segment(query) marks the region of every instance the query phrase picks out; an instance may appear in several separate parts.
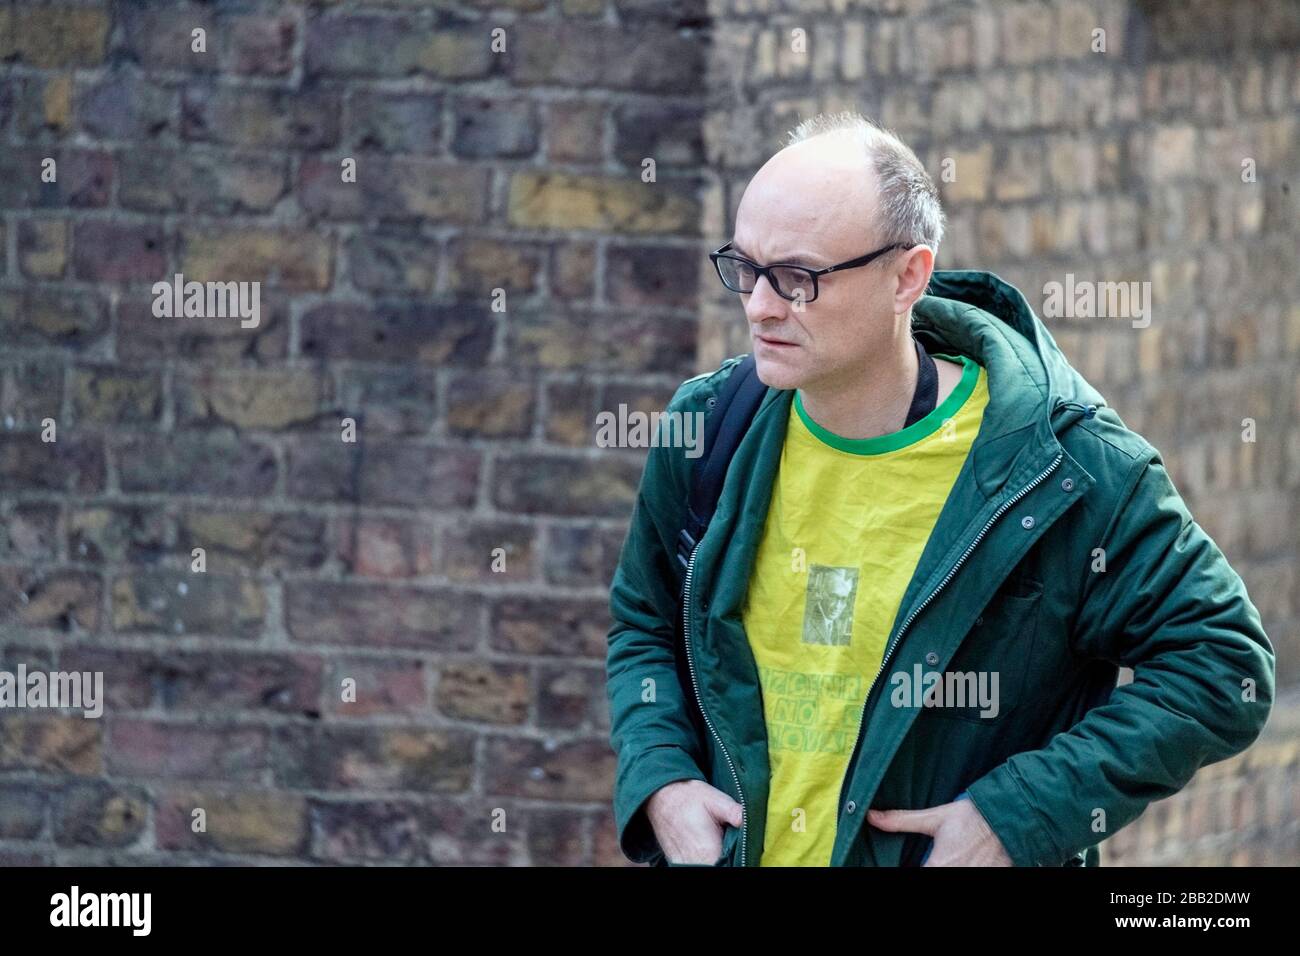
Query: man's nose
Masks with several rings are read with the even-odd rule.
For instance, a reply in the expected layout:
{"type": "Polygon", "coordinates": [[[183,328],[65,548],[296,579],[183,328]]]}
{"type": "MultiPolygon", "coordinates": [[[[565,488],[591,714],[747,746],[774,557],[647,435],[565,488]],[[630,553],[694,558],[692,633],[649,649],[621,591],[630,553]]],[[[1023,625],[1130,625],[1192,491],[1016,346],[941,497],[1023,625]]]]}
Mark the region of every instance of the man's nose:
{"type": "Polygon", "coordinates": [[[790,302],[778,295],[766,276],[759,276],[756,280],[753,292],[749,294],[748,301],[744,304],[748,321],[755,326],[764,320],[770,318],[779,320],[785,318],[790,302]]]}

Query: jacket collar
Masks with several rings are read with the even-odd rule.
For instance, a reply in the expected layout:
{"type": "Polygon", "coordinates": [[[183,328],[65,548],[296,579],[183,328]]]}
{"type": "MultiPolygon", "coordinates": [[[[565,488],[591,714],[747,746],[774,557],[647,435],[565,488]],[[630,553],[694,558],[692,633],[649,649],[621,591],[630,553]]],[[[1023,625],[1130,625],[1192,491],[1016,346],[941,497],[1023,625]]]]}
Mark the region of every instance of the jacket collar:
{"type": "Polygon", "coordinates": [[[986,368],[989,382],[989,402],[971,454],[973,478],[984,497],[991,498],[1013,477],[1051,461],[1061,451],[1053,416],[1064,402],[1105,405],[1103,396],[1071,368],[1045,326],[1028,305],[1021,293],[991,273],[975,271],[941,271],[934,273],[928,291],[913,307],[913,331],[929,349],[946,349],[969,355],[986,368]]]}

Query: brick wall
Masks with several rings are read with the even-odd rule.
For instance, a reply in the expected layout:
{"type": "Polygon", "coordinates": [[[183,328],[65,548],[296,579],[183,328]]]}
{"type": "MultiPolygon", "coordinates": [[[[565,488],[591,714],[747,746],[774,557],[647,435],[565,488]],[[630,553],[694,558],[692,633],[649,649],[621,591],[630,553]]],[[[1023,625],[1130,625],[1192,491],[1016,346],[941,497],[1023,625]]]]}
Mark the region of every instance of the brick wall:
{"type": "MultiPolygon", "coordinates": [[[[0,863],[210,862],[620,863],[608,804],[613,769],[603,684],[607,586],[639,477],[642,454],[594,446],[598,409],[660,409],[678,382],[738,348],[736,311],[701,267],[703,246],[726,229],[743,184],[799,116],[843,103],[883,116],[933,162],[956,156],[959,180],[945,187],[952,227],[940,264],[989,267],[1029,290],[1064,271],[1152,279],[1161,311],[1144,332],[1073,320],[1059,328],[1059,342],[1129,420],[1162,448],[1198,516],[1242,570],[1280,651],[1279,674],[1296,685],[1297,499],[1300,323],[1295,257],[1296,23],[1291,3],[1258,4],[1255,19],[1203,4],[1220,31],[1171,4],[868,3],[849,10],[566,0],[439,5],[416,2],[61,2],[0,5],[0,670],[102,670],[107,704],[102,720],[37,711],[0,713],[0,863]],[[179,272],[189,281],[260,282],[261,319],[154,316],[152,285],[179,272]],[[1097,22],[1113,51],[1098,59],[1070,39],[1097,22]],[[1258,159],[1259,181],[1247,188],[1236,172],[1240,152],[1258,159]],[[807,23],[809,54],[789,53],[788,29],[807,23]],[[1258,420],[1258,442],[1242,446],[1240,419],[1258,420]]],[[[1275,719],[1269,744],[1201,775],[1164,832],[1216,860],[1252,844],[1273,849],[1296,812],[1261,795],[1297,776],[1296,725],[1275,719]]],[[[1155,809],[1114,841],[1118,859],[1141,859],[1155,809]]]]}

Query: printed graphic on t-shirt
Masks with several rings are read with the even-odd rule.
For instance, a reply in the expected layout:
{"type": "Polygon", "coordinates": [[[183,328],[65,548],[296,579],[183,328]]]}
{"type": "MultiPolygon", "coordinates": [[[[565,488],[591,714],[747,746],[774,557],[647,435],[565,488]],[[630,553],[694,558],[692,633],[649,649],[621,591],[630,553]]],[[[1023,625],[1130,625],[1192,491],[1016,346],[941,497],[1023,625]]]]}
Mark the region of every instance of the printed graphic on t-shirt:
{"type": "Polygon", "coordinates": [[[837,567],[812,564],[809,569],[802,637],[803,644],[846,645],[851,643],[858,571],[857,567],[837,567]]]}
{"type": "Polygon", "coordinates": [[[764,698],[768,703],[768,731],[770,752],[774,755],[780,752],[817,753],[847,756],[854,745],[870,680],[859,674],[809,673],[760,665],[758,669],[764,698]]]}

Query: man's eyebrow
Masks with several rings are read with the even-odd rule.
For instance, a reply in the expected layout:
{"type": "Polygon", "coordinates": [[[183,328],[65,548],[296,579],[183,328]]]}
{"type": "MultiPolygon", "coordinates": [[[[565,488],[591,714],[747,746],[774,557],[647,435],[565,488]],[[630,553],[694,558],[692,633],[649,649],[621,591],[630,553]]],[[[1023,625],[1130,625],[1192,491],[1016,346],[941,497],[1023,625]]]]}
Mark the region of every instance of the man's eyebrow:
{"type": "MultiPolygon", "coordinates": [[[[782,257],[773,261],[784,263],[789,263],[814,266],[822,258],[810,253],[795,253],[790,255],[782,257]]],[[[742,248],[734,239],[731,242],[732,249],[741,255],[747,258],[753,258],[749,253],[742,248]]]]}

